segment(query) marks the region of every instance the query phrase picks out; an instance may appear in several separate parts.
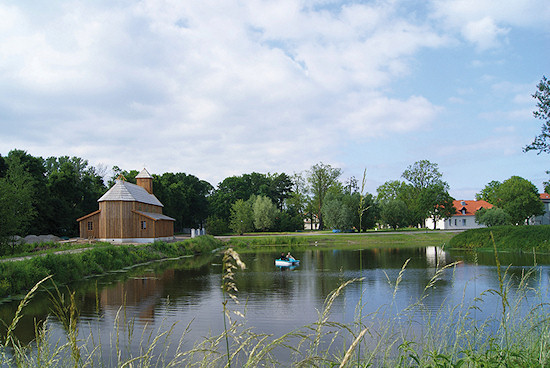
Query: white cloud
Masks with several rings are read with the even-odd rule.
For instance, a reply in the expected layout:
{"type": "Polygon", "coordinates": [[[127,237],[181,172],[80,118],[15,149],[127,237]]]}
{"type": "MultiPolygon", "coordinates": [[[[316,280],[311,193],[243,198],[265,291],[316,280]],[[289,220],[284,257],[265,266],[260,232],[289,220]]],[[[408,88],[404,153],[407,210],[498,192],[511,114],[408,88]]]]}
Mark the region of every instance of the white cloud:
{"type": "Polygon", "coordinates": [[[462,28],[462,33],[467,40],[477,45],[480,50],[484,50],[496,47],[499,45],[499,40],[500,36],[507,34],[508,30],[497,26],[492,18],[488,17],[485,17],[479,20],[466,23],[462,28]]]}
{"type": "Polygon", "coordinates": [[[383,97],[376,97],[362,102],[356,101],[358,106],[350,106],[350,113],[344,116],[341,123],[346,130],[346,134],[350,134],[357,139],[368,137],[376,137],[407,133],[413,131],[420,131],[428,128],[430,123],[434,120],[441,108],[433,105],[423,97],[417,96],[413,96],[405,101],[396,100],[383,97]]]}
{"type": "Polygon", "coordinates": [[[458,30],[466,40],[475,44],[479,49],[483,50],[496,47],[501,44],[503,36],[508,34],[510,27],[518,27],[536,29],[550,29],[548,21],[550,14],[550,8],[546,2],[535,0],[504,0],[500,1],[486,0],[438,0],[433,2],[434,18],[442,20],[443,26],[458,30]]]}
{"type": "MultiPolygon", "coordinates": [[[[352,2],[283,0],[277,1],[250,0],[245,2],[215,1],[144,0],[139,2],[81,1],[76,0],[37,5],[20,2],[0,6],[0,126],[2,130],[0,150],[4,155],[12,148],[26,149],[33,155],[77,155],[96,163],[136,170],[146,163],[151,172],[184,171],[215,183],[227,176],[253,171],[301,171],[315,161],[338,162],[343,146],[433,131],[432,123],[447,110],[440,104],[455,99],[445,95],[437,103],[427,98],[426,86],[444,82],[430,81],[401,90],[401,86],[422,67],[424,51],[433,52],[429,57],[452,48],[457,31],[482,49],[500,42],[507,29],[526,22],[487,3],[447,1],[434,4],[435,15],[426,14],[426,8],[405,11],[414,5],[400,1],[352,2]]],[[[449,77],[452,91],[464,88],[470,101],[479,93],[468,81],[455,86],[449,77]]],[[[486,59],[478,57],[479,69],[484,69],[486,59]]]]}

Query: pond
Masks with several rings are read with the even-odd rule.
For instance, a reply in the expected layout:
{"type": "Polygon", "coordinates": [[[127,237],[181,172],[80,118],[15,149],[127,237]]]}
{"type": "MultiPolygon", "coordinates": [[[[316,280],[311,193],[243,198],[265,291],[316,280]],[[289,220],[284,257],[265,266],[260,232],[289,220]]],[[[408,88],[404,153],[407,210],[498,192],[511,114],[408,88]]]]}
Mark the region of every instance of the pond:
{"type": "MultiPolygon", "coordinates": [[[[230,311],[240,311],[244,318],[231,313],[232,319],[257,334],[269,334],[277,337],[303,326],[313,324],[320,318],[327,296],[346,281],[355,280],[344,288],[331,306],[330,321],[340,323],[360,322],[377,331],[383,330],[387,319],[415,320],[408,327],[408,333],[429,328],[454,306],[461,305],[471,309],[474,320],[488,320],[489,329],[497,330],[502,307],[502,301],[495,292],[482,293],[488,290],[500,291],[499,276],[493,253],[448,252],[435,247],[351,250],[328,250],[314,247],[292,255],[301,260],[299,267],[288,269],[273,266],[277,251],[269,252],[244,253],[239,256],[247,267],[244,271],[237,270],[234,277],[239,305],[230,300],[226,305],[230,311]]],[[[183,335],[180,349],[191,349],[195,343],[224,332],[222,277],[222,256],[217,254],[148,264],[128,270],[86,280],[70,286],[75,292],[75,301],[79,312],[78,329],[80,338],[91,346],[101,343],[101,361],[108,366],[115,365],[117,348],[113,340],[126,348],[125,354],[133,354],[165,330],[171,331],[162,348],[169,354],[175,351],[183,335]],[[121,325],[132,327],[132,332],[126,331],[121,325]]],[[[509,300],[514,300],[523,275],[531,269],[528,279],[534,289],[522,290],[523,303],[519,310],[525,312],[535,305],[547,302],[550,270],[550,256],[504,253],[498,255],[509,300]]],[[[64,328],[57,318],[51,315],[52,306],[45,292],[36,295],[26,308],[16,333],[21,342],[30,342],[34,339],[35,321],[44,321],[49,314],[50,341],[64,340],[64,328]]],[[[17,302],[0,304],[0,320],[10,321],[17,307],[17,302]]],[[[282,361],[290,359],[290,352],[280,352],[282,361]]],[[[68,288],[60,287],[62,293],[69,294],[68,288]]]]}

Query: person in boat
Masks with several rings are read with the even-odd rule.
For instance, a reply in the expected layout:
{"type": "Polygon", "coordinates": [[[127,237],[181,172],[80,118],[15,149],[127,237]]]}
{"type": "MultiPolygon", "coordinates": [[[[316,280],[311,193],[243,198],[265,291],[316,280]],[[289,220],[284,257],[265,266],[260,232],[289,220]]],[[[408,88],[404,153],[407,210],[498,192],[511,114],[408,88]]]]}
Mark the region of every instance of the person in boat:
{"type": "Polygon", "coordinates": [[[282,252],[280,257],[279,259],[281,260],[288,261],[288,258],[286,257],[284,252],[282,252]]]}
{"type": "Polygon", "coordinates": [[[291,254],[289,251],[286,256],[287,261],[288,260],[292,260],[291,261],[295,260],[295,259],[291,254]]]}

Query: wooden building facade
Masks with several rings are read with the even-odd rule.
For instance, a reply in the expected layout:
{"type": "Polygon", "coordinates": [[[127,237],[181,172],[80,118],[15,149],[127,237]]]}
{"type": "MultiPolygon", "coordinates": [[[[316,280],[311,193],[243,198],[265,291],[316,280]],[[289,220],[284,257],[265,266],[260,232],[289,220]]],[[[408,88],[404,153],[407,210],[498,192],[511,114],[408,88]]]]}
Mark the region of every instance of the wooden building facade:
{"type": "Polygon", "coordinates": [[[152,177],[144,168],[136,177],[137,185],[118,179],[114,185],[99,199],[99,210],[91,213],[78,219],[81,238],[113,242],[151,242],[157,240],[172,240],[174,236],[174,219],[162,214],[163,204],[153,195],[152,177]]]}

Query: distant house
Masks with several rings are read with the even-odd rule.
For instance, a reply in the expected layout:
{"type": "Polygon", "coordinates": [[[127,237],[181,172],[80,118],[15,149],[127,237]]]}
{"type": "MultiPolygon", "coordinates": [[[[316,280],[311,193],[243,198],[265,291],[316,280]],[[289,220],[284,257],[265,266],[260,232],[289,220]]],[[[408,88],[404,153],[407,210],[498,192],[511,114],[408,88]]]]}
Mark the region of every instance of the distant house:
{"type": "MultiPolygon", "coordinates": [[[[475,213],[482,208],[488,209],[493,207],[493,205],[483,200],[475,201],[477,200],[455,200],[453,204],[457,211],[451,218],[437,221],[436,226],[437,229],[448,229],[461,230],[485,227],[485,225],[477,223],[475,219],[475,213]]],[[[433,228],[433,219],[429,218],[426,221],[426,228],[433,228]]]]}
{"type": "Polygon", "coordinates": [[[99,210],[91,213],[78,219],[81,238],[113,242],[136,242],[141,243],[159,240],[170,240],[174,238],[174,219],[162,214],[163,204],[153,195],[153,179],[147,170],[143,169],[136,177],[137,185],[118,178],[114,184],[99,200],[99,210]]]}
{"type": "Polygon", "coordinates": [[[549,225],[550,223],[550,195],[547,193],[540,193],[539,196],[544,205],[544,209],[545,213],[543,215],[534,217],[529,220],[529,224],[532,225],[549,225]]]}

